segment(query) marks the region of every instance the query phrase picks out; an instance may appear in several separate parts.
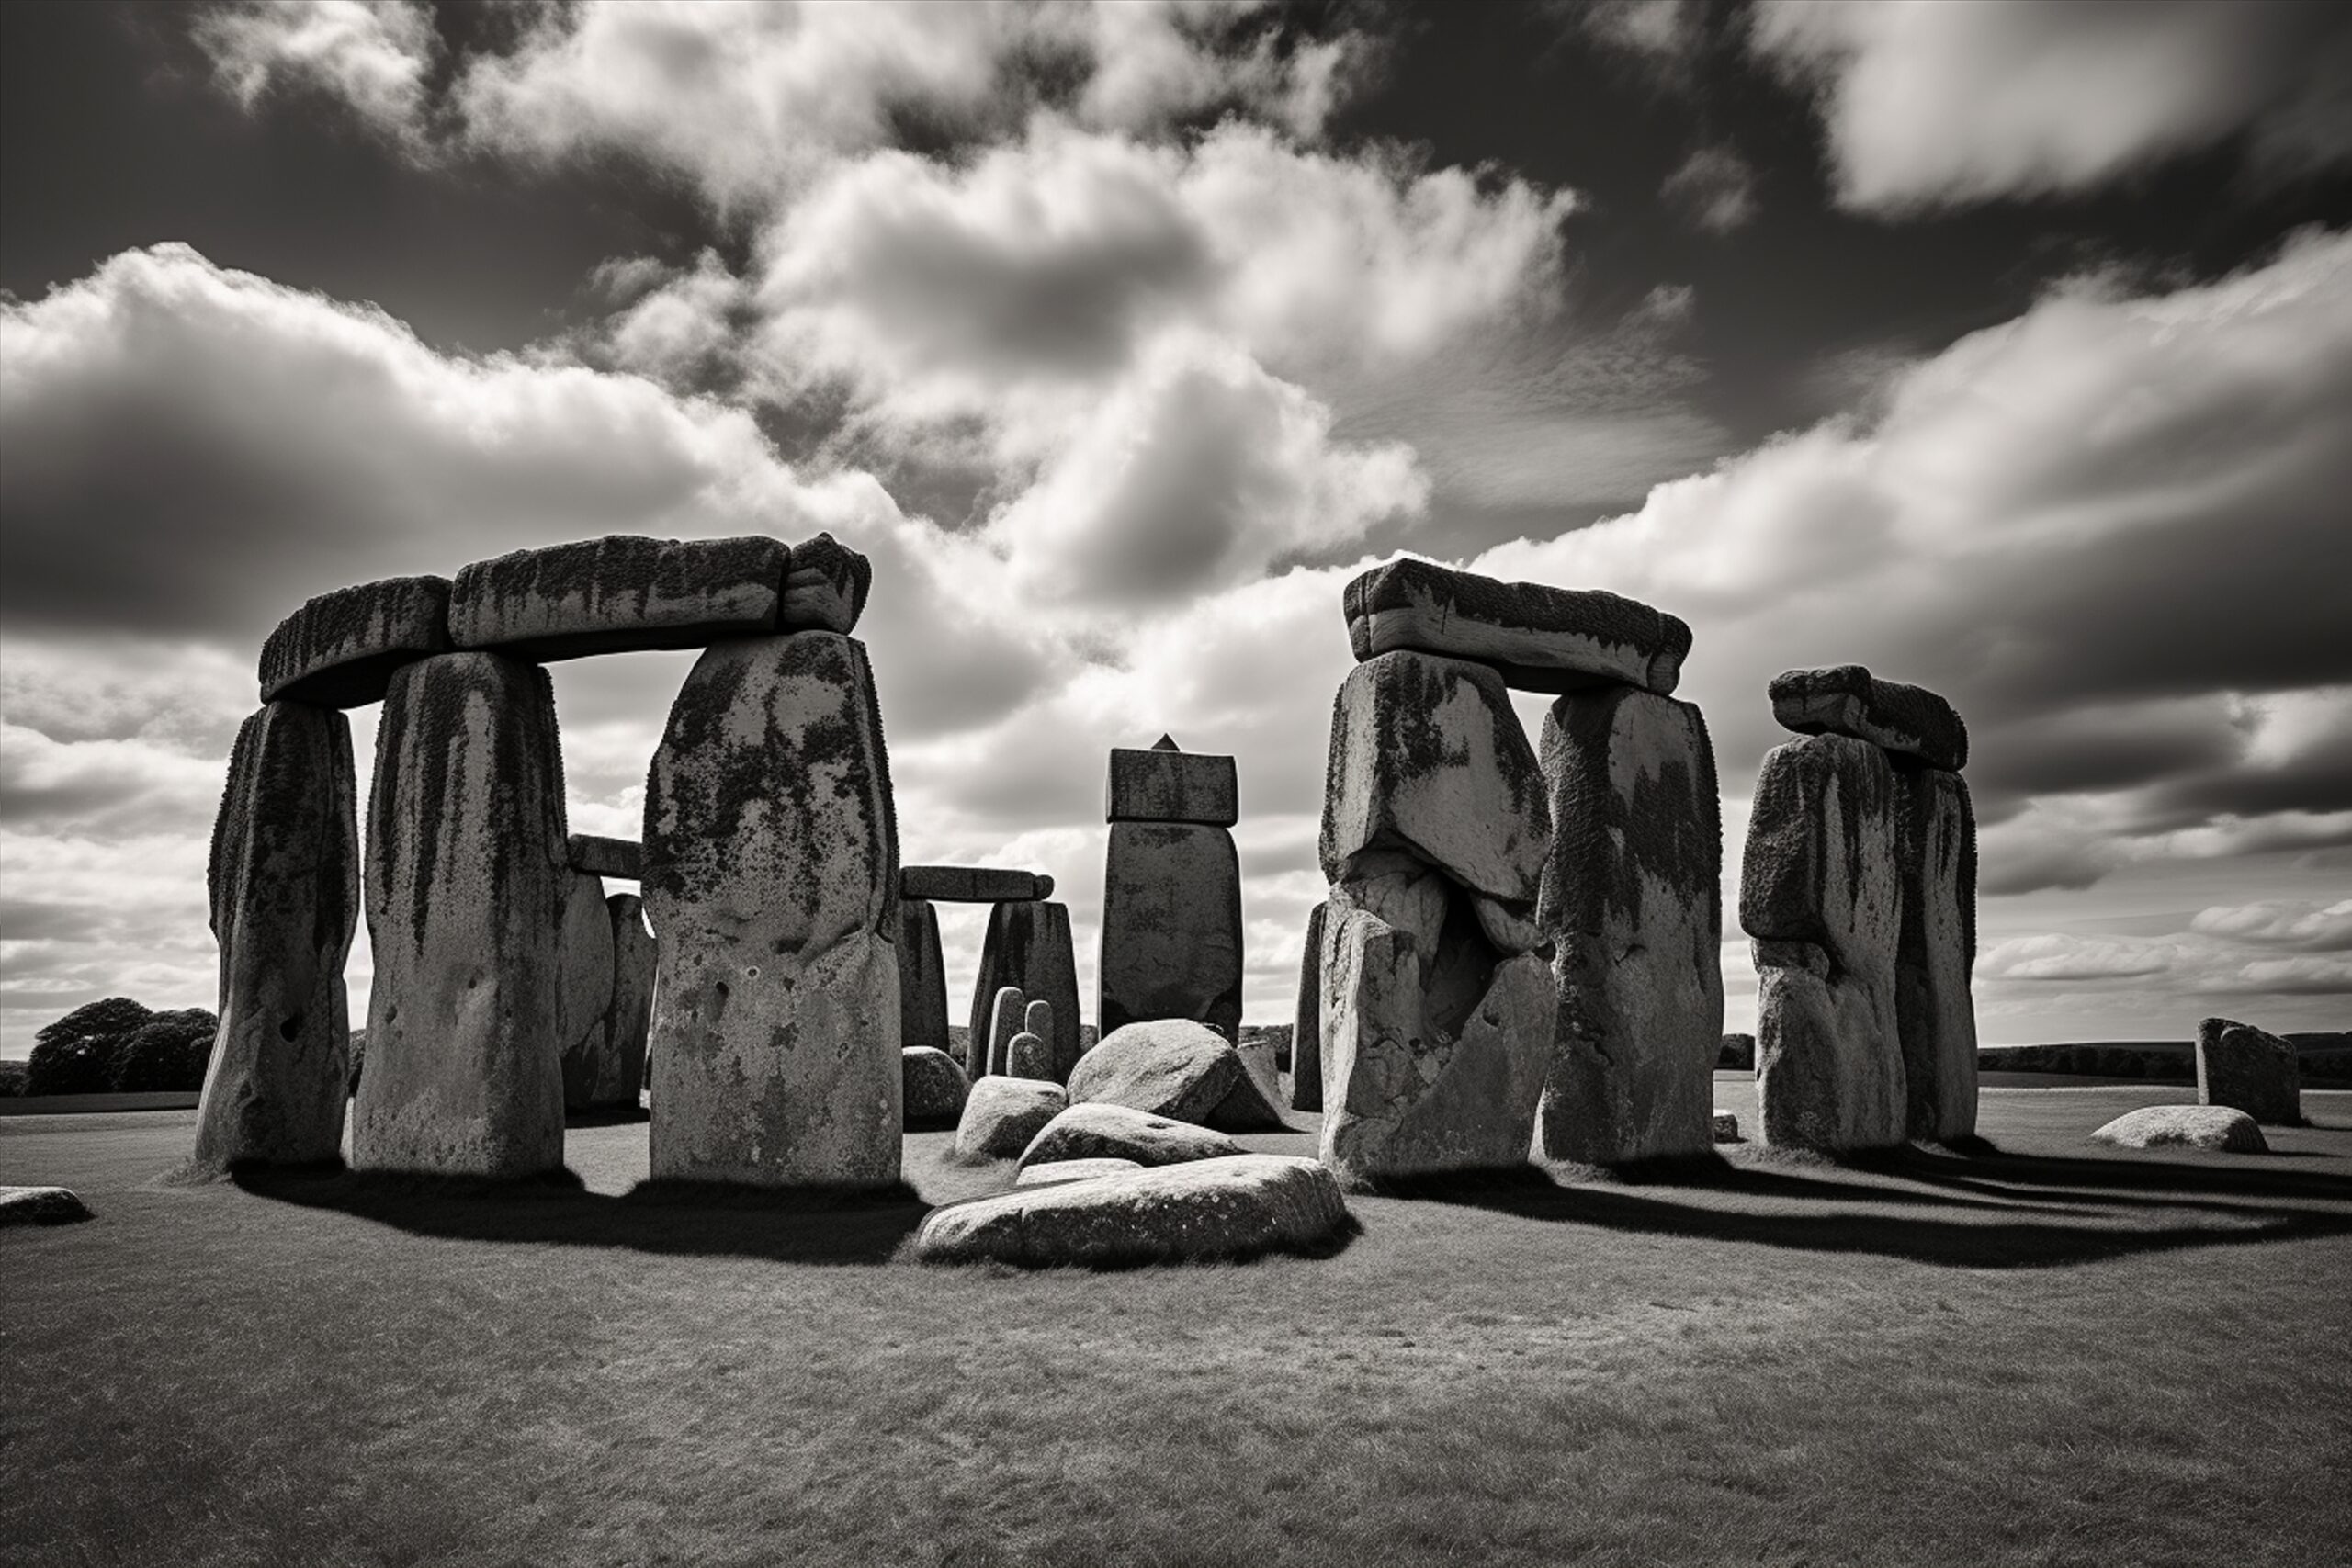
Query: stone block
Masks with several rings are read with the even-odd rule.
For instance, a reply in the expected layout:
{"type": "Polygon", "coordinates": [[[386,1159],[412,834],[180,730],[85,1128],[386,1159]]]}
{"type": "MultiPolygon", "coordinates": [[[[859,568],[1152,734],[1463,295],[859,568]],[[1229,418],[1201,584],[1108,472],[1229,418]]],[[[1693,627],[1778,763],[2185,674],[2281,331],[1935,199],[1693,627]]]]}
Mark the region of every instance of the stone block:
{"type": "Polygon", "coordinates": [[[612,922],[600,877],[572,870],[560,920],[558,1035],[567,1112],[600,1105],[599,1096],[620,1074],[609,1061],[610,1017],[616,967],[612,922]]]}
{"type": "Polygon", "coordinates": [[[1050,1076],[1052,1066],[1050,1044],[1045,1038],[1022,1029],[1012,1035],[1005,1048],[1005,1072],[1012,1077],[1053,1081],[1050,1076]]]}
{"type": "Polygon", "coordinates": [[[1106,1035],[1080,1058],[1069,1081],[1070,1102],[1113,1104],[1175,1121],[1204,1124],[1238,1085],[1244,1071],[1237,1051],[1227,1037],[1193,1020],[1170,1019],[1129,1024],[1106,1035]]]}
{"type": "Polygon", "coordinates": [[[607,1021],[607,1047],[594,1093],[596,1104],[636,1107],[643,1091],[659,956],[658,942],[646,924],[639,895],[616,893],[606,897],[605,905],[613,938],[614,984],[607,1021]]]}
{"type": "Polygon", "coordinates": [[[2244,1154],[2267,1154],[2267,1145],[2255,1119],[2242,1110],[2219,1105],[2151,1107],[2134,1111],[2102,1125],[2090,1135],[2091,1142],[2128,1149],[2178,1148],[2244,1154]]]}
{"type": "Polygon", "coordinates": [[[1328,904],[1318,903],[1310,912],[1301,956],[1292,1035],[1292,1060],[1291,1107],[1299,1111],[1320,1111],[1323,1105],[1323,1067],[1320,961],[1328,904]]]}
{"type": "Polygon", "coordinates": [[[2300,1064],[2294,1045],[2273,1034],[2224,1018],[2214,1017],[2201,1020],[2194,1050],[2199,1104],[2242,1110],[2260,1123],[2293,1126],[2304,1123],[2300,1103],[2300,1064]]]}
{"type": "Polygon", "coordinates": [[[900,1043],[902,1049],[933,1049],[952,1055],[946,985],[936,909],[929,900],[902,895],[899,905],[900,933],[897,950],[900,987],[900,1043]]]}
{"type": "Polygon", "coordinates": [[[912,1250],[919,1261],[940,1263],[991,1260],[1028,1267],[1081,1266],[1123,1267],[1150,1262],[1245,1258],[1276,1250],[1303,1250],[1326,1245],[1343,1235],[1351,1220],[1332,1174],[1312,1160],[1284,1156],[1248,1154],[1086,1179],[1030,1186],[933,1210],[917,1232],[912,1250]]]}
{"type": "Polygon", "coordinates": [[[1004,1074],[1010,1070],[1007,1066],[1010,1042],[1020,1032],[1026,998],[1018,987],[1000,984],[994,990],[985,1021],[986,1056],[987,1073],[1004,1074]]]}
{"type": "Polygon", "coordinates": [[[567,840],[569,856],[575,870],[597,875],[639,881],[641,874],[641,846],[636,841],[597,835],[571,834],[567,840]]]}
{"type": "Polygon", "coordinates": [[[1111,825],[1107,850],[1096,1026],[1106,1036],[1134,1022],[1175,1019],[1198,1021],[1231,1041],[1238,1038],[1241,1011],[1243,942],[1238,862],[1233,840],[1226,829],[1193,824],[1120,822],[1111,825]]]}
{"type": "Polygon", "coordinates": [[[993,1075],[972,1084],[958,1125],[955,1144],[955,1156],[967,1162],[1018,1158],[1036,1134],[1069,1104],[1064,1088],[1049,1081],[993,1075]]]}
{"type": "Polygon", "coordinates": [[[1862,665],[1847,665],[1819,669],[1786,671],[1769,684],[1775,717],[1784,728],[1801,734],[1838,734],[1860,739],[1939,769],[1955,772],[1964,768],[1969,743],[1962,717],[1946,699],[1924,688],[1877,679],[1862,665]]]}
{"type": "Polygon", "coordinates": [[[992,903],[1042,899],[1050,897],[1054,885],[1053,877],[1014,869],[957,866],[919,865],[903,867],[900,874],[901,897],[938,902],[992,903]]]}
{"type": "Polygon", "coordinates": [[[1023,1167],[1043,1163],[1109,1158],[1153,1167],[1244,1153],[1243,1147],[1226,1134],[1114,1103],[1072,1103],[1037,1133],[1020,1157],[1023,1167]]]}
{"type": "Polygon", "coordinates": [[[1155,749],[1113,749],[1109,755],[1106,820],[1176,822],[1228,828],[1238,821],[1238,775],[1233,756],[1182,752],[1166,739],[1155,749]]]}
{"type": "Polygon", "coordinates": [[[945,1051],[923,1046],[901,1050],[903,1124],[911,1131],[955,1124],[962,1114],[969,1091],[969,1082],[962,1067],[945,1051]]]}
{"type": "Polygon", "coordinates": [[[791,551],[782,541],[762,536],[681,541],[630,536],[614,536],[515,552],[467,566],[458,572],[449,598],[449,636],[458,648],[484,648],[542,662],[617,651],[695,648],[723,638],[763,635],[775,630],[791,551]]]}
{"type": "Polygon", "coordinates": [[[1908,1136],[1946,1143],[1974,1134],[1978,1102],[1977,1036],[1971,978],[1974,960],[1977,865],[1975,823],[1966,784],[1959,774],[1923,766],[1893,769],[1898,856],[1903,884],[1896,976],[1896,1015],[1905,1072],[1908,1136]]]}
{"type": "Polygon", "coordinates": [[[872,568],[867,557],[836,542],[829,533],[821,533],[794,547],[785,583],[778,627],[785,630],[820,629],[846,635],[854,630],[862,614],[871,586],[872,568]]]}
{"type": "Polygon", "coordinates": [[[450,583],[435,576],[390,579],[343,589],[311,599],[270,633],[260,655],[260,693],[265,703],[283,699],[329,708],[350,708],[383,700],[395,670],[451,648],[447,625],[450,583]]]}
{"type": "Polygon", "coordinates": [[[1063,1082],[1081,1050],[1074,946],[1068,907],[1052,901],[1031,900],[999,904],[990,913],[976,976],[974,1027],[987,1024],[982,1004],[1004,986],[1020,989],[1026,1007],[1041,1000],[1050,1009],[1049,1028],[1036,1031],[1051,1045],[1051,1071],[1037,1075],[1063,1082]]]}
{"type": "Polygon", "coordinates": [[[1608,592],[1506,582],[1409,558],[1373,569],[1351,581],[1343,594],[1351,648],[1360,661],[1403,649],[1476,661],[1496,670],[1516,689],[1558,694],[1599,684],[1629,684],[1670,695],[1691,642],[1690,628],[1677,617],[1608,592]]]}
{"type": "Polygon", "coordinates": [[[1085,1180],[1105,1176],[1123,1175],[1141,1170],[1146,1168],[1133,1160],[1108,1157],[1054,1161],[1021,1167],[1015,1179],[1015,1189],[1053,1185],[1074,1180],[1085,1180]]]}

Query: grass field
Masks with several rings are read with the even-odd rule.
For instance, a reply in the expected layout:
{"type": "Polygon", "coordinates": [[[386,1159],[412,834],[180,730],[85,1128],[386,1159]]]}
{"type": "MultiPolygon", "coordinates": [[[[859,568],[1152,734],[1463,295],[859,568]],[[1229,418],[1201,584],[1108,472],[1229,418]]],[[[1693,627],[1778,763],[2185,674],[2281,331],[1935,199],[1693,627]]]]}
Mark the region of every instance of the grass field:
{"type": "MultiPolygon", "coordinates": [[[[1738,1147],[1714,1178],[1672,1184],[1490,1182],[1429,1200],[1356,1199],[1363,1233],[1334,1258],[1107,1274],[921,1269],[893,1258],[923,1210],[913,1197],[841,1208],[684,1203],[631,1191],[645,1171],[642,1122],[574,1130],[575,1188],[487,1196],[400,1191],[346,1178],[185,1187],[155,1179],[187,1151],[190,1113],[26,1117],[0,1123],[0,1182],[74,1186],[98,1214],[91,1224],[0,1235],[0,1561],[50,1564],[1227,1564],[1891,1563],[2342,1564],[2352,1543],[2352,1093],[2306,1091],[2312,1128],[2275,1132],[2270,1157],[2098,1154],[2082,1138],[2113,1114],[2194,1091],[2137,1086],[1987,1089],[1981,1128],[2001,1153],[1838,1166],[1738,1147]]],[[[988,1189],[1005,1175],[944,1165],[945,1134],[908,1139],[907,1179],[928,1202],[988,1189]]],[[[1753,1125],[1753,1083],[1723,1074],[1718,1101],[1753,1125]]],[[[1307,1149],[1304,1134],[1245,1139],[1261,1149],[1307,1149]]]]}

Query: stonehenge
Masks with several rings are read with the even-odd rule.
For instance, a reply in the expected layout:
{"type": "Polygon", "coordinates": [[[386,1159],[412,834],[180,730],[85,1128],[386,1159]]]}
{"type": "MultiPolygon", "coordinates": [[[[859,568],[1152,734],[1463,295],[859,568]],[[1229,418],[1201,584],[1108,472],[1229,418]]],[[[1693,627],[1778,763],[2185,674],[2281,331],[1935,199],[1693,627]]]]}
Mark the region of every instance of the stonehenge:
{"type": "MultiPolygon", "coordinates": [[[[1068,906],[1046,899],[1042,892],[1033,898],[995,901],[984,939],[975,987],[974,1023],[978,1026],[982,1002],[1008,986],[1019,989],[1028,1005],[1043,1002],[1049,1010],[1048,1028],[1035,1031],[1047,1043],[1048,1061],[1043,1076],[1063,1082],[1080,1055],[1080,1040],[1075,952],[1068,906]]],[[[1037,877],[1036,882],[1050,892],[1051,877],[1037,877]]]]}
{"type": "Polygon", "coordinates": [[[1165,735],[1148,750],[1115,749],[1111,752],[1105,819],[1110,823],[1098,973],[1097,1028],[1104,1038],[1131,1023],[1173,1019],[1196,1021],[1235,1042],[1239,1038],[1243,946],[1238,857],[1228,829],[1238,816],[1238,788],[1232,757],[1185,754],[1165,735]]]}

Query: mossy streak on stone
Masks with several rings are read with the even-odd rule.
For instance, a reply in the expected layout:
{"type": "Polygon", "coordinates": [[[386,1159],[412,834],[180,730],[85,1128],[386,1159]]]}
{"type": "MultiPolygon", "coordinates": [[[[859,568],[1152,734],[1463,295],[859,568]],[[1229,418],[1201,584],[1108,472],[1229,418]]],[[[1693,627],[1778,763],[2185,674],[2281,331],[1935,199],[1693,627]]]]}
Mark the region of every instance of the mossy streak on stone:
{"type": "Polygon", "coordinates": [[[381,700],[396,670],[418,659],[450,649],[446,622],[451,583],[439,577],[421,576],[372,581],[311,598],[271,632],[264,646],[258,666],[263,700],[283,698],[345,709],[381,700]]]}
{"type": "Polygon", "coordinates": [[[605,652],[703,646],[718,638],[775,630],[791,557],[783,541],[762,536],[685,541],[616,536],[521,551],[467,566],[458,575],[448,601],[450,638],[460,648],[492,648],[535,660],[560,660],[605,652]]]}

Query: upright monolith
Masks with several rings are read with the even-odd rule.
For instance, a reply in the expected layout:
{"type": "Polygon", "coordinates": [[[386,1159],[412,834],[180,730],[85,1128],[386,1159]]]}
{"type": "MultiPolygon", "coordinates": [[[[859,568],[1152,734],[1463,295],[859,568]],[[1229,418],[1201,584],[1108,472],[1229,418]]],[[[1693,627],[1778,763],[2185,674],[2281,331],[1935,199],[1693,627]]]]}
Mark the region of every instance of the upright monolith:
{"type": "Polygon", "coordinates": [[[1243,941],[1238,852],[1227,829],[1238,817],[1234,762],[1231,757],[1183,753],[1166,736],[1151,750],[1115,749],[1111,755],[1107,818],[1110,822],[1098,987],[1098,1029],[1104,1037],[1133,1022],[1189,1018],[1238,1042],[1241,1011],[1243,941]]]}
{"type": "Polygon", "coordinates": [[[899,935],[896,950],[900,987],[900,1042],[902,1049],[950,1050],[948,1001],[936,908],[928,899],[902,896],[899,904],[899,935]]]}
{"type": "Polygon", "coordinates": [[[1292,1077],[1290,1104],[1295,1111],[1319,1111],[1323,1107],[1321,979],[1320,961],[1328,903],[1317,903],[1310,912],[1301,954],[1291,1046],[1292,1077]]]}
{"type": "Polygon", "coordinates": [[[560,976],[558,1033],[560,1048],[567,1112],[597,1106],[605,1084],[617,1079],[617,1071],[607,1060],[611,1039],[609,1025],[616,972],[613,925],[600,877],[575,869],[570,874],[560,929],[560,976]]]}
{"type": "Polygon", "coordinates": [[[1038,898],[1000,902],[993,908],[983,943],[975,990],[973,1025],[977,1030],[988,1021],[980,1013],[1000,988],[1016,987],[1024,998],[1050,1004],[1051,1032],[1039,1032],[1047,1043],[1052,1082],[1065,1081],[1080,1053],[1080,1039],[1074,946],[1068,906],[1038,898]]]}
{"type": "Polygon", "coordinates": [[[639,895],[614,894],[605,901],[612,932],[614,976],[604,1065],[605,1076],[600,1075],[595,1092],[596,1104],[636,1107],[645,1084],[645,1066],[658,965],[658,942],[645,923],[639,895]]]}

